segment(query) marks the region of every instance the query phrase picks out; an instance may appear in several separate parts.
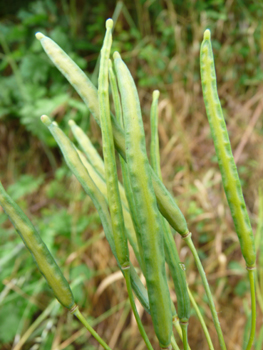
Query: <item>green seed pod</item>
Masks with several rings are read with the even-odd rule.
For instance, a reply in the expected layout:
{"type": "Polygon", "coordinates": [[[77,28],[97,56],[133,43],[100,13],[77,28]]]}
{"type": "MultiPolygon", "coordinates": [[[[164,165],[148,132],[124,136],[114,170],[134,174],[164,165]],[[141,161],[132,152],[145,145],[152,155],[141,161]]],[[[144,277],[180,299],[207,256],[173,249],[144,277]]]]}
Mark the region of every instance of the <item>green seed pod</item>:
{"type": "MultiPolygon", "coordinates": [[[[98,212],[104,229],[105,235],[108,241],[114,256],[115,257],[119,267],[123,274],[123,271],[117,257],[113,236],[110,217],[106,199],[94,183],[86,169],[82,163],[74,146],[54,121],[53,124],[48,116],[44,115],[41,118],[42,122],[46,125],[58,144],[63,154],[65,161],[82,186],[85,191],[91,198],[98,212]]],[[[149,301],[145,297],[147,293],[139,278],[140,277],[135,278],[137,274],[133,274],[131,279],[132,287],[139,300],[146,310],[148,312],[150,312],[149,301]]],[[[132,263],[130,270],[132,273],[132,263]]]]}
{"type": "Polygon", "coordinates": [[[99,125],[100,122],[99,119],[99,114],[98,95],[97,90],[85,74],[71,58],[56,44],[53,40],[39,32],[35,36],[40,42],[45,51],[49,57],[55,65],[75,89],[81,97],[86,105],[93,115],[99,125]]]}
{"type": "Polygon", "coordinates": [[[105,176],[105,172],[103,160],[102,159],[93,145],[89,138],[85,133],[73,120],[69,120],[69,122],[68,123],[74,136],[78,142],[79,145],[82,150],[87,157],[89,161],[96,170],[99,175],[105,176]]]}
{"type": "MultiPolygon", "coordinates": [[[[93,115],[98,124],[100,125],[99,107],[98,100],[97,90],[95,87],[84,73],[71,59],[54,41],[40,33],[36,33],[36,37],[41,43],[47,54],[56,66],[77,91],[93,115]]],[[[151,173],[154,190],[156,195],[159,209],[174,229],[182,235],[186,235],[189,231],[184,217],[173,198],[151,168],[151,173]]],[[[122,129],[114,117],[111,115],[112,128],[115,146],[117,150],[124,159],[126,158],[125,147],[125,137],[122,129]]]]}
{"type": "MultiPolygon", "coordinates": [[[[104,163],[101,157],[87,135],[85,133],[73,120],[69,120],[68,124],[71,128],[71,130],[73,134],[81,148],[88,159],[89,162],[104,182],[105,182],[105,174],[104,163]]],[[[125,193],[124,189],[121,183],[119,183],[119,190],[122,202],[128,209],[128,204],[125,193]]]]}
{"type": "MultiPolygon", "coordinates": [[[[53,40],[39,32],[35,36],[40,42],[45,51],[49,57],[55,65],[75,89],[83,100],[86,105],[94,117],[99,126],[100,124],[99,106],[98,99],[98,93],[96,88],[85,74],[71,58],[56,44],[53,40]]],[[[115,118],[111,115],[112,119],[114,139],[116,147],[121,154],[125,157],[125,151],[124,138],[123,133],[116,122],[115,118]]]]}
{"type": "MultiPolygon", "coordinates": [[[[128,239],[132,247],[136,257],[140,265],[140,255],[139,253],[137,240],[129,210],[125,204],[126,203],[122,203],[124,220],[125,224],[125,231],[128,239]]],[[[81,161],[87,170],[94,183],[104,196],[106,199],[107,197],[107,189],[105,179],[101,177],[87,160],[83,154],[79,151],[78,150],[78,154],[79,156],[81,161]]]]}
{"type": "Polygon", "coordinates": [[[98,91],[100,115],[101,126],[103,145],[103,150],[106,182],[107,186],[107,195],[111,216],[112,226],[116,250],[119,261],[122,267],[129,266],[129,257],[127,239],[124,233],[124,223],[121,203],[118,186],[117,166],[116,166],[114,142],[113,138],[111,121],[110,117],[109,94],[108,71],[108,63],[110,54],[110,50],[112,42],[112,35],[111,33],[113,25],[112,19],[108,19],[106,22],[106,33],[101,51],[100,67],[99,74],[99,86],[98,91]]]}
{"type": "Polygon", "coordinates": [[[254,267],[256,258],[254,238],[249,218],[247,211],[237,170],[232,153],[230,142],[220,102],[217,91],[216,75],[215,71],[214,60],[210,37],[210,30],[204,31],[204,38],[201,46],[200,57],[201,75],[203,95],[204,100],[209,123],[216,152],[224,189],[226,195],[237,234],[240,242],[242,254],[248,267],[254,267]]]}
{"type": "Polygon", "coordinates": [[[163,243],[163,238],[160,225],[156,200],[152,185],[150,168],[146,152],[145,140],[138,94],[133,80],[127,67],[121,59],[119,53],[114,53],[114,62],[121,96],[125,129],[126,159],[137,212],[138,221],[141,227],[142,233],[139,239],[143,248],[146,271],[146,280],[149,293],[149,299],[152,319],[155,331],[161,347],[165,348],[169,346],[171,341],[172,325],[171,303],[165,271],[165,265],[163,243]]]}
{"type": "Polygon", "coordinates": [[[151,128],[151,134],[150,155],[150,159],[152,167],[155,172],[161,181],[162,179],[160,164],[159,144],[158,129],[158,101],[160,93],[159,90],[155,90],[152,95],[151,116],[150,114],[151,128]]]}
{"type": "MultiPolygon", "coordinates": [[[[180,323],[187,324],[190,316],[190,300],[184,271],[183,271],[176,245],[170,228],[168,223],[162,216],[161,218],[162,230],[164,234],[164,243],[165,255],[166,261],[169,267],[174,284],[177,300],[178,315],[180,323]]],[[[159,90],[154,90],[153,95],[151,110],[151,133],[150,156],[152,167],[155,172],[161,180],[162,179],[160,163],[159,143],[158,132],[158,106],[159,90]]]]}
{"type": "MultiPolygon", "coordinates": [[[[140,237],[142,234],[140,226],[137,217],[136,208],[133,196],[133,194],[128,173],[127,165],[123,158],[120,155],[120,161],[122,173],[123,182],[125,190],[126,198],[127,198],[131,216],[136,234],[137,237],[140,237]]],[[[123,121],[121,105],[120,97],[118,91],[117,82],[116,77],[114,73],[111,60],[109,60],[109,75],[112,93],[116,116],[117,121],[123,129],[123,121]]],[[[145,266],[143,258],[143,249],[140,243],[140,240],[137,240],[139,244],[140,258],[140,265],[142,270],[145,276],[145,266]]]]}
{"type": "Polygon", "coordinates": [[[28,218],[26,216],[21,209],[11,198],[5,191],[0,181],[0,205],[1,205],[29,251],[33,257],[40,271],[46,280],[58,301],[64,306],[70,310],[76,306],[74,300],[72,292],[68,283],[47,247],[41,238],[39,234],[28,218]]]}

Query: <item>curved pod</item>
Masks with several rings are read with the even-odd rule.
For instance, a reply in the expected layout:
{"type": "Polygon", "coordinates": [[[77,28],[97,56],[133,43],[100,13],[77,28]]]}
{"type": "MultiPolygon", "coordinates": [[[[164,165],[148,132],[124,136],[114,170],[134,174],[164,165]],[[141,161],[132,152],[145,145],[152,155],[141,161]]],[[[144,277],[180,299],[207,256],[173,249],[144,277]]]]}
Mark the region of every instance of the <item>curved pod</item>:
{"type": "MultiPolygon", "coordinates": [[[[46,125],[58,144],[63,154],[65,161],[82,186],[84,190],[91,198],[98,212],[104,229],[105,235],[109,243],[112,252],[122,272],[121,266],[118,260],[112,232],[111,221],[106,200],[91,178],[87,170],[82,163],[74,146],[55,122],[52,122],[48,116],[44,115],[41,118],[42,122],[46,125]]],[[[147,293],[132,264],[130,264],[131,278],[132,287],[139,300],[148,313],[150,313],[150,308],[147,293]]]]}
{"type": "MultiPolygon", "coordinates": [[[[36,33],[36,37],[41,43],[48,56],[60,71],[67,79],[79,94],[99,125],[100,125],[99,107],[98,100],[98,95],[96,87],[91,82],[85,74],[59,46],[54,41],[40,33],[36,33]]],[[[160,210],[163,216],[165,216],[168,221],[175,230],[182,235],[185,235],[189,232],[187,226],[186,221],[182,213],[173,198],[165,187],[158,178],[152,169],[150,169],[154,190],[157,198],[159,210],[160,210]]],[[[125,147],[125,140],[123,131],[114,117],[111,114],[112,127],[115,146],[118,151],[124,159],[126,158],[125,147]]]]}
{"type": "Polygon", "coordinates": [[[210,30],[204,31],[204,38],[201,46],[200,57],[201,75],[203,95],[207,114],[216,152],[224,189],[226,195],[237,234],[240,242],[242,254],[248,267],[253,267],[255,264],[256,256],[255,251],[254,238],[249,217],[247,211],[238,174],[232,153],[230,142],[217,90],[216,75],[210,35],[210,30]]]}
{"type": "Polygon", "coordinates": [[[69,309],[73,308],[75,304],[72,292],[68,283],[47,247],[37,231],[30,221],[20,208],[5,191],[0,181],[0,203],[15,228],[33,257],[40,271],[47,281],[55,296],[62,305],[69,309]]]}
{"type": "Polygon", "coordinates": [[[165,270],[165,266],[163,242],[163,238],[159,221],[157,204],[152,184],[150,168],[146,152],[145,140],[138,94],[133,80],[128,69],[122,60],[119,54],[115,52],[114,60],[121,97],[122,102],[125,131],[126,157],[131,186],[133,191],[137,214],[138,221],[141,228],[142,234],[139,239],[143,248],[145,266],[146,268],[146,280],[149,293],[149,299],[152,318],[155,331],[161,347],[165,348],[170,345],[172,330],[172,319],[170,299],[165,270]]]}

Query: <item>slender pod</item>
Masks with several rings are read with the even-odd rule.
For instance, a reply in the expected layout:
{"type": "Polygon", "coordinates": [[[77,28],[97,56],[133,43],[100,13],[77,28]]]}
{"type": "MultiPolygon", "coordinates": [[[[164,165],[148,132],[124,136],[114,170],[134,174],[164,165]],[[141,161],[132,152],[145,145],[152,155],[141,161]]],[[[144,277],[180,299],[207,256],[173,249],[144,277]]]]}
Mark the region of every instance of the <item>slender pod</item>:
{"type": "Polygon", "coordinates": [[[108,63],[109,65],[109,77],[112,95],[113,100],[114,104],[116,119],[121,128],[123,129],[123,121],[121,104],[120,97],[118,91],[118,89],[116,77],[114,72],[112,62],[110,58],[108,63]]]}
{"type": "MultiPolygon", "coordinates": [[[[190,314],[190,301],[185,275],[183,268],[183,264],[181,263],[175,242],[169,225],[164,217],[160,217],[162,229],[164,236],[164,240],[165,258],[169,268],[173,281],[177,298],[177,305],[178,315],[184,336],[184,346],[185,350],[188,348],[187,341],[187,330],[190,314]]],[[[151,109],[151,133],[150,156],[152,167],[155,172],[161,180],[162,179],[160,163],[159,141],[158,136],[158,106],[159,90],[154,90],[151,109]]]]}
{"type": "Polygon", "coordinates": [[[84,318],[74,300],[72,292],[69,285],[48,249],[35,228],[20,208],[5,191],[0,181],[0,203],[6,213],[33,257],[40,271],[46,280],[58,301],[64,306],[69,309],[71,313],[75,315],[92,335],[103,347],[106,350],[112,350],[103,340],[84,318]]]}
{"type": "Polygon", "coordinates": [[[117,169],[115,157],[115,152],[110,115],[109,96],[108,65],[112,40],[112,34],[113,20],[109,18],[106,22],[106,32],[101,52],[101,56],[99,74],[99,86],[98,91],[100,115],[101,126],[103,145],[103,151],[104,159],[108,201],[111,215],[111,219],[113,234],[117,256],[123,269],[125,279],[129,298],[134,315],[140,332],[149,350],[153,350],[152,346],[144,329],[135,304],[131,286],[130,264],[127,240],[124,230],[124,221],[118,185],[117,169]]]}
{"type": "Polygon", "coordinates": [[[122,267],[129,266],[129,257],[127,239],[124,233],[124,222],[121,202],[119,193],[118,182],[117,169],[115,157],[115,152],[110,115],[109,97],[108,68],[108,63],[110,54],[110,50],[112,42],[112,32],[113,22],[111,18],[106,21],[106,33],[101,51],[101,55],[99,75],[99,86],[98,90],[99,104],[101,126],[103,145],[103,150],[106,182],[107,186],[107,195],[111,216],[112,227],[114,238],[116,251],[118,259],[122,267]]]}
{"type": "Polygon", "coordinates": [[[86,105],[93,115],[99,125],[100,123],[99,116],[98,93],[96,88],[91,82],[85,74],[71,58],[56,44],[53,40],[39,32],[38,31],[35,35],[40,42],[43,48],[49,57],[55,65],[64,76],[75,89],[81,97],[86,105]]]}
{"type": "Polygon", "coordinates": [[[139,239],[144,252],[144,259],[146,270],[146,280],[149,293],[149,299],[152,319],[155,331],[161,347],[166,348],[171,344],[172,324],[171,303],[165,271],[165,266],[163,240],[156,200],[153,189],[150,169],[146,152],[145,139],[141,115],[140,105],[136,87],[128,69],[117,52],[114,52],[114,61],[121,97],[125,130],[126,156],[130,180],[134,196],[138,219],[143,233],[139,239]]]}
{"type": "Polygon", "coordinates": [[[210,35],[210,30],[204,31],[204,38],[201,46],[200,57],[201,75],[203,95],[207,114],[216,152],[224,189],[226,195],[237,234],[240,242],[242,254],[248,267],[254,267],[256,258],[254,239],[249,217],[247,211],[238,174],[232,153],[230,142],[220,102],[217,91],[216,75],[210,35]]]}
{"type": "MultiPolygon", "coordinates": [[[[125,230],[128,240],[130,243],[133,249],[135,255],[140,265],[140,255],[139,253],[137,239],[136,234],[134,230],[133,223],[130,214],[129,210],[125,204],[126,203],[122,203],[124,220],[125,226],[125,230]]],[[[107,189],[105,179],[98,175],[98,174],[91,164],[90,164],[81,151],[77,150],[81,161],[87,170],[90,176],[95,184],[99,189],[104,196],[106,199],[107,197],[107,189]]]]}
{"type": "MultiPolygon", "coordinates": [[[[97,89],[95,87],[84,73],[71,59],[54,41],[40,33],[36,33],[36,37],[41,43],[47,54],[56,66],[77,91],[93,115],[98,124],[100,125],[99,109],[97,89]]],[[[173,198],[165,187],[158,178],[152,169],[150,169],[154,189],[157,199],[159,208],[163,216],[165,216],[168,221],[174,229],[182,235],[186,235],[188,231],[187,225],[184,217],[173,198]]],[[[116,149],[125,160],[126,158],[124,132],[113,115],[111,115],[112,129],[116,149]]]]}
{"type": "Polygon", "coordinates": [[[234,223],[235,229],[239,239],[242,254],[245,259],[249,276],[251,296],[251,303],[252,311],[250,336],[246,350],[249,350],[253,344],[255,334],[256,320],[255,285],[255,278],[256,255],[254,238],[249,217],[247,211],[238,174],[231,148],[230,142],[221,106],[217,90],[216,75],[212,47],[210,37],[210,31],[207,29],[204,33],[203,41],[201,46],[200,55],[201,77],[203,94],[206,110],[216,152],[224,189],[234,223]]]}
{"type": "Polygon", "coordinates": [[[162,179],[160,164],[159,142],[158,131],[158,101],[160,93],[159,90],[154,90],[152,96],[152,101],[150,118],[151,126],[151,133],[150,154],[150,159],[152,167],[155,172],[158,176],[161,181],[162,179]]]}
{"type": "Polygon", "coordinates": [[[92,165],[94,169],[96,169],[97,173],[102,176],[105,177],[105,173],[104,164],[102,159],[93,145],[89,138],[85,133],[73,120],[69,120],[69,122],[68,123],[74,136],[83,152],[87,157],[89,161],[92,165]]]}
{"type": "MultiPolygon", "coordinates": [[[[137,217],[136,209],[129,177],[127,165],[124,159],[120,155],[120,161],[122,173],[123,182],[126,196],[131,216],[136,234],[137,238],[141,236],[141,229],[137,217]]],[[[116,117],[117,121],[123,129],[123,121],[121,104],[115,73],[114,73],[111,60],[109,60],[109,75],[112,94],[115,109],[116,117]]],[[[143,249],[141,245],[141,241],[137,240],[139,244],[140,258],[141,263],[140,265],[145,276],[145,266],[143,258],[143,249]]]]}
{"type": "MultiPolygon", "coordinates": [[[[115,257],[119,267],[123,274],[123,271],[117,257],[113,236],[110,217],[107,202],[103,195],[93,182],[87,170],[82,163],[74,146],[54,121],[53,124],[48,116],[44,115],[41,118],[42,122],[47,126],[58,144],[63,154],[65,161],[82,186],[85,191],[91,198],[98,212],[104,229],[105,235],[111,248],[112,252],[115,257]]],[[[133,271],[131,281],[133,290],[141,303],[147,312],[150,313],[149,301],[147,297],[147,293],[138,276],[130,263],[131,267],[130,270],[133,271]]]]}
{"type": "MultiPolygon", "coordinates": [[[[79,145],[88,159],[93,168],[102,179],[104,182],[105,180],[105,172],[104,163],[101,157],[96,149],[93,145],[89,138],[85,133],[73,120],[69,120],[68,124],[71,128],[71,130],[79,145]]],[[[119,190],[122,202],[128,209],[128,204],[125,193],[124,189],[121,183],[119,181],[119,190]]]]}
{"type": "Polygon", "coordinates": [[[47,247],[41,238],[38,232],[27,217],[20,208],[5,191],[0,181],[0,205],[1,205],[29,251],[33,257],[40,271],[47,281],[55,296],[62,305],[71,310],[77,307],[74,301],[72,292],[68,283],[47,247]]]}

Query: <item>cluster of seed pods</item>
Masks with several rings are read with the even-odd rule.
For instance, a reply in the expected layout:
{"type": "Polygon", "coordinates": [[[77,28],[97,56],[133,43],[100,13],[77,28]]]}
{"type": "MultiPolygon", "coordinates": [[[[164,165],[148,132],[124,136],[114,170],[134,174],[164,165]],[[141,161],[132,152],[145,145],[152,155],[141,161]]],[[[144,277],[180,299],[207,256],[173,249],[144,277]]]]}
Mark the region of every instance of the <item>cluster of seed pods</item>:
{"type": "MultiPolygon", "coordinates": [[[[36,34],[48,56],[77,91],[100,126],[102,131],[103,161],[86,135],[72,120],[68,123],[83,153],[79,151],[59,127],[45,115],[41,117],[42,122],[47,126],[61,150],[67,164],[93,202],[100,216],[105,234],[118,265],[124,276],[131,304],[139,329],[148,349],[152,348],[137,312],[132,293],[132,289],[147,312],[151,315],[155,333],[162,349],[169,349],[173,343],[172,330],[173,319],[177,316],[180,320],[184,350],[188,350],[187,330],[190,313],[190,302],[185,274],[182,268],[170,225],[181,235],[191,250],[202,278],[218,335],[221,348],[226,349],[219,322],[205,274],[195,249],[184,217],[178,206],[162,182],[160,163],[158,133],[158,105],[159,91],[154,91],[151,112],[151,136],[150,163],[147,156],[145,138],[139,98],[135,83],[127,67],[117,51],[113,56],[113,64],[110,59],[113,22],[110,18],[106,22],[106,32],[101,52],[98,91],[83,72],[54,41],[40,33],[36,34]],[[166,261],[172,277],[177,298],[178,315],[171,300],[165,268],[166,261]],[[132,248],[146,280],[145,288],[129,258],[128,241],[132,248]],[[123,181],[123,186],[118,180],[115,149],[119,152],[123,181]],[[110,83],[116,117],[111,113],[109,94],[110,83]]],[[[255,333],[254,271],[256,258],[253,233],[245,204],[217,91],[214,61],[210,38],[210,31],[206,29],[201,47],[200,61],[202,85],[204,100],[226,195],[249,274],[251,286],[252,314],[252,325],[247,350],[251,348],[255,333]]],[[[79,311],[68,283],[37,231],[22,211],[6,192],[0,182],[0,202],[37,264],[59,302],[73,312],[82,322],[86,323],[79,311]]],[[[86,325],[91,332],[104,348],[110,350],[107,345],[90,326],[86,325]]]]}

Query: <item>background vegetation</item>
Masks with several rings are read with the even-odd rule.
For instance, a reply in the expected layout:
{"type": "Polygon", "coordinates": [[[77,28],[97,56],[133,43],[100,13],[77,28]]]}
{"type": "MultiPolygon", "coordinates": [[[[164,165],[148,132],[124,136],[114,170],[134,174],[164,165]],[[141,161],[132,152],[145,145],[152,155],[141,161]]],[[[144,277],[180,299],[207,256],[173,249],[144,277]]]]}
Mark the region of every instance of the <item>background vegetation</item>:
{"type": "MultiPolygon", "coordinates": [[[[56,258],[66,277],[71,282],[76,300],[84,310],[84,314],[97,325],[96,330],[115,349],[143,349],[144,345],[131,314],[124,284],[103,234],[99,218],[91,203],[65,165],[54,141],[39,119],[42,114],[51,115],[72,138],[66,121],[73,118],[87,133],[101,153],[101,137],[99,129],[78,96],[49,60],[34,35],[38,30],[52,38],[80,65],[97,85],[98,58],[103,38],[106,18],[114,16],[117,21],[114,33],[113,49],[121,52],[136,81],[139,91],[146,131],[149,140],[149,117],[152,91],[158,88],[161,92],[159,108],[162,173],[164,182],[176,198],[188,222],[214,294],[228,349],[241,350],[248,332],[242,333],[249,320],[249,287],[244,264],[228,207],[225,198],[202,98],[199,68],[199,50],[204,29],[211,28],[219,92],[246,201],[254,230],[263,234],[262,217],[259,213],[259,204],[263,194],[260,190],[263,167],[263,101],[263,31],[262,20],[263,6],[260,1],[223,0],[140,0],[119,2],[113,1],[48,0],[34,1],[1,2],[0,41],[0,178],[7,190],[37,226],[44,240],[56,258]]],[[[97,344],[72,316],[55,301],[49,289],[4,213],[0,211],[0,349],[7,349],[65,349],[98,349],[97,344]]],[[[201,282],[192,258],[179,236],[175,236],[181,258],[185,263],[188,282],[205,317],[213,340],[217,341],[201,282]]],[[[192,349],[207,349],[202,331],[193,311],[189,328],[189,341],[192,349]]],[[[140,309],[149,337],[153,338],[152,326],[147,315],[140,309]]],[[[256,344],[260,344],[260,326],[262,322],[262,310],[258,308],[258,336],[256,344]]]]}

